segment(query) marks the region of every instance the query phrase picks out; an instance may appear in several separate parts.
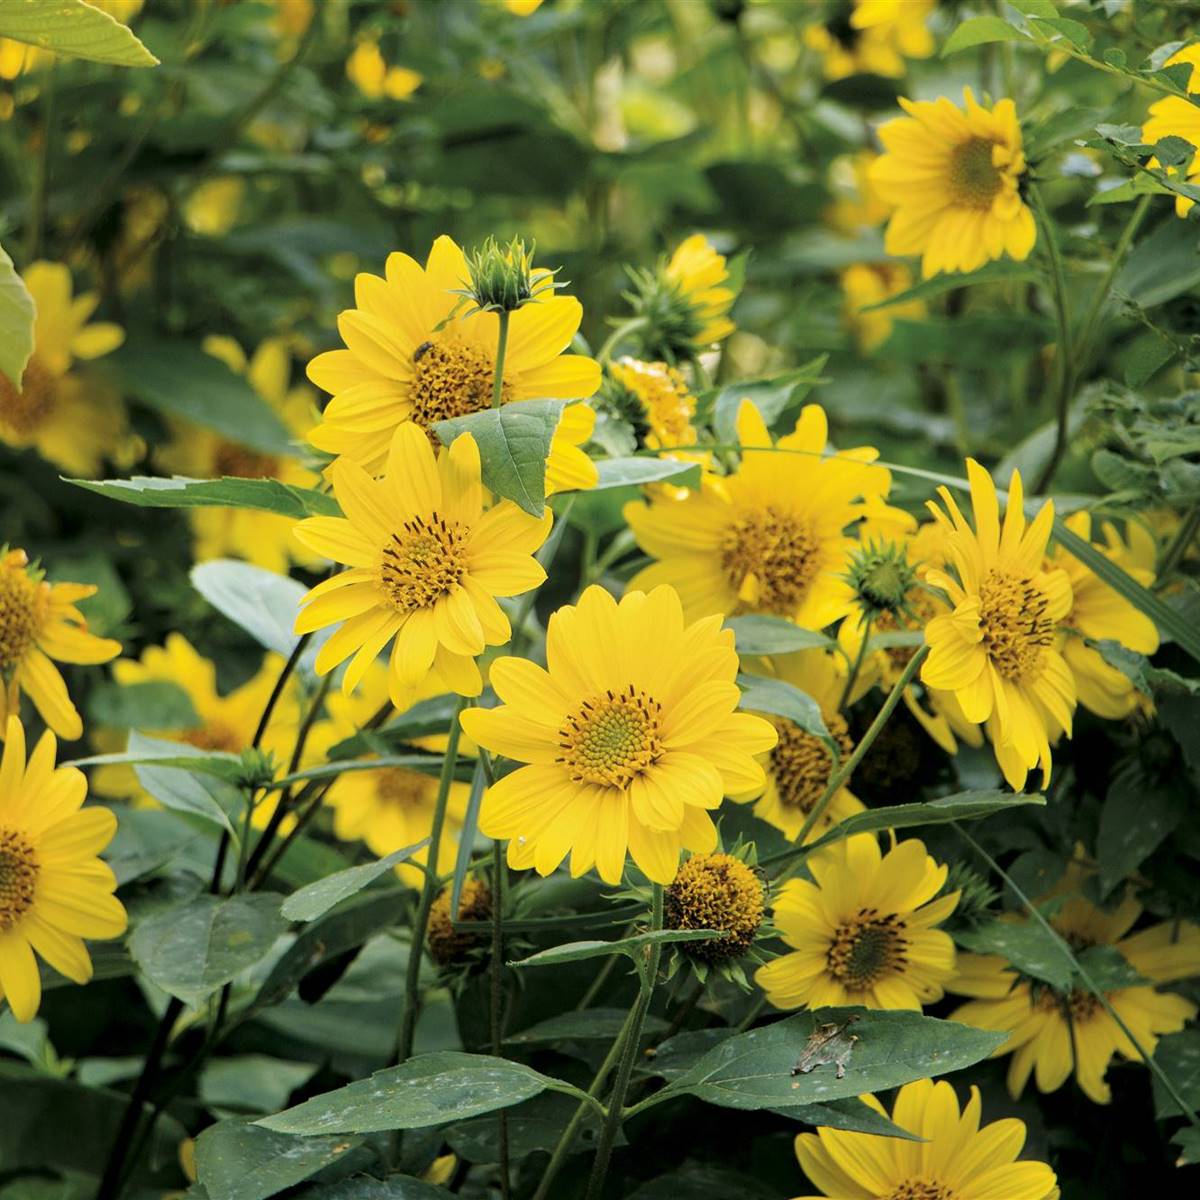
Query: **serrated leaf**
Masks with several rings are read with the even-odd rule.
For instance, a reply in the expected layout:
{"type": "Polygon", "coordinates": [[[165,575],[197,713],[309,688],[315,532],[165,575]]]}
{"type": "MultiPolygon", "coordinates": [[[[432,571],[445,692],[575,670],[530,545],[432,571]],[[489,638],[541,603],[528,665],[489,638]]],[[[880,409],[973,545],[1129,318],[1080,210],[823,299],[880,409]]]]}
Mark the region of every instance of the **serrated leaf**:
{"type": "Polygon", "coordinates": [[[128,28],[103,11],[79,0],[6,0],[0,7],[0,36],[36,46],[56,53],[119,66],[148,67],[157,65],[159,61],[128,28]]]}
{"type": "Polygon", "coordinates": [[[1024,34],[999,17],[985,15],[968,19],[957,26],[946,40],[941,52],[943,58],[962,50],[989,43],[1018,40],[1028,40],[1024,34]]]}
{"type": "Polygon", "coordinates": [[[212,480],[199,480],[178,476],[168,478],[139,476],[126,479],[88,480],[69,478],[65,481],[105,497],[142,507],[174,508],[228,507],[269,512],[296,519],[314,515],[342,515],[333,496],[312,489],[286,484],[274,479],[249,479],[229,477],[212,480]]]}
{"type": "Polygon", "coordinates": [[[726,619],[723,627],[734,631],[736,648],[739,655],[774,655],[815,648],[829,648],[833,640],[821,633],[801,628],[784,618],[761,615],[748,615],[726,619]]]}
{"type": "Polygon", "coordinates": [[[130,953],[150,982],[195,1008],[218,989],[267,955],[277,938],[287,927],[279,911],[280,897],[261,893],[236,895],[228,898],[206,895],[170,904],[139,922],[129,940],[130,953]]]}
{"type": "Polygon", "coordinates": [[[832,738],[825,724],[820,707],[814,699],[793,685],[782,680],[739,673],[736,684],[743,690],[739,707],[746,710],[784,717],[812,735],[832,745],[832,738]]]}
{"type": "Polygon", "coordinates": [[[274,1131],[308,1136],[339,1133],[364,1133],[422,1128],[446,1123],[509,1107],[551,1089],[582,1097],[580,1090],[518,1063],[492,1056],[450,1052],[440,1052],[421,1056],[312,1099],[276,1115],[260,1119],[256,1124],[274,1131]]]}
{"type": "Polygon", "coordinates": [[[198,1182],[206,1190],[209,1200],[263,1200],[303,1181],[336,1162],[361,1143],[360,1138],[346,1136],[302,1138],[276,1133],[241,1120],[224,1120],[204,1130],[196,1140],[195,1157],[198,1182]]]}
{"type": "Polygon", "coordinates": [[[20,387],[25,368],[33,350],[35,303],[7,253],[0,246],[0,372],[10,380],[14,386],[20,387]]]}
{"type": "Polygon", "coordinates": [[[352,867],[321,879],[300,889],[285,899],[281,907],[282,916],[291,921],[310,922],[323,916],[337,904],[360,891],[429,844],[429,837],[393,852],[373,863],[352,867]]]}
{"type": "Polygon", "coordinates": [[[634,935],[627,938],[612,941],[590,940],[567,943],[538,952],[526,958],[508,962],[509,967],[548,966],[606,956],[618,953],[635,959],[638,951],[647,945],[672,943],[719,938],[725,936],[722,932],[714,930],[657,930],[634,935]]]}
{"type": "Polygon", "coordinates": [[[589,491],[593,492],[609,489],[642,485],[670,480],[677,486],[694,488],[699,486],[701,474],[700,465],[675,459],[631,456],[596,461],[598,481],[589,491]]]}
{"type": "Polygon", "coordinates": [[[513,401],[501,407],[439,422],[434,425],[435,432],[444,445],[449,446],[462,433],[469,432],[476,441],[480,453],[482,481],[493,492],[512,501],[525,512],[538,517],[544,512],[546,467],[553,437],[568,400],[542,400],[513,401]]]}
{"type": "Polygon", "coordinates": [[[1101,891],[1105,896],[1131,875],[1177,827],[1184,813],[1166,788],[1149,786],[1136,770],[1118,773],[1111,784],[1101,810],[1096,845],[1101,891]]]}

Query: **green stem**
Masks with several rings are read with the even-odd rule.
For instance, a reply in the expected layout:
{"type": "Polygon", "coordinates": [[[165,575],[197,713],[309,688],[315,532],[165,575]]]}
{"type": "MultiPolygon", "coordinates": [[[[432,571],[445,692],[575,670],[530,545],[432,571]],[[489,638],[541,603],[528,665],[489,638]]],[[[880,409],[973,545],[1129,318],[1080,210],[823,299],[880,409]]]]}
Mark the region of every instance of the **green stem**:
{"type": "MultiPolygon", "coordinates": [[[[495,1057],[501,1057],[503,1046],[503,928],[502,913],[505,865],[500,840],[494,840],[493,845],[492,929],[490,973],[490,1015],[492,1052],[495,1057]]],[[[498,1167],[502,1200],[509,1200],[510,1187],[509,1147],[507,1113],[502,1109],[498,1115],[499,1161],[498,1167]]]]}
{"type": "Polygon", "coordinates": [[[1034,486],[1035,495],[1044,492],[1052,480],[1066,451],[1069,427],[1069,412],[1073,389],[1075,367],[1071,335],[1071,322],[1067,295],[1065,270],[1055,228],[1038,186],[1030,185],[1029,196],[1045,240],[1046,257],[1049,264],[1052,296],[1055,309],[1057,329],[1056,364],[1057,385],[1055,398],[1056,434],[1052,454],[1034,486]]]}
{"type": "Polygon", "coordinates": [[[56,64],[52,61],[46,71],[42,97],[42,139],[37,155],[30,205],[29,223],[26,231],[25,252],[26,265],[40,257],[45,224],[49,178],[50,151],[55,115],[56,64]]]}
{"type": "Polygon", "coordinates": [[[864,618],[862,622],[862,637],[857,654],[850,668],[846,682],[837,706],[839,713],[846,707],[865,658],[871,630],[871,619],[864,618]]]}
{"type": "Polygon", "coordinates": [[[444,826],[450,786],[454,776],[461,728],[459,717],[466,703],[462,698],[456,706],[451,725],[440,778],[431,828],[426,870],[416,919],[413,926],[406,974],[404,1004],[393,1062],[399,1065],[411,1057],[419,1008],[420,974],[430,913],[438,892],[438,868],[439,846],[444,826]]]}
{"type": "Polygon", "coordinates": [[[623,322],[616,327],[601,346],[596,356],[598,361],[604,364],[610,361],[613,351],[622,340],[630,334],[647,327],[649,323],[649,318],[642,316],[637,316],[623,322]]]}
{"type": "Polygon", "coordinates": [[[496,359],[494,371],[492,402],[492,407],[497,409],[501,407],[503,386],[503,373],[507,350],[510,319],[510,313],[507,309],[503,309],[498,312],[499,326],[496,359]]]}
{"type": "MultiPolygon", "coordinates": [[[[624,1116],[624,1104],[637,1057],[646,1016],[649,1010],[662,952],[662,943],[655,943],[646,948],[646,961],[641,977],[641,988],[630,1019],[622,1031],[624,1042],[613,1088],[609,1098],[607,1116],[602,1128],[585,1200],[598,1200],[609,1168],[613,1147],[624,1116]]],[[[663,929],[664,888],[659,884],[653,884],[651,929],[663,929]]]]}
{"type": "Polygon", "coordinates": [[[1200,1118],[1187,1103],[1170,1077],[1140,1043],[1131,1029],[1110,1003],[1106,994],[1095,981],[1067,943],[1042,914],[1020,887],[958,822],[950,822],[956,832],[988,865],[1007,885],[1037,923],[1072,964],[1073,968],[1084,984],[1129,1041],[1150,1070],[1154,1074],[1183,1114],[1194,1128],[1200,1129],[1200,1118]]]}
{"type": "Polygon", "coordinates": [[[1200,503],[1185,516],[1175,535],[1163,554],[1156,571],[1159,583],[1167,579],[1175,569],[1193,543],[1200,528],[1200,503]]]}

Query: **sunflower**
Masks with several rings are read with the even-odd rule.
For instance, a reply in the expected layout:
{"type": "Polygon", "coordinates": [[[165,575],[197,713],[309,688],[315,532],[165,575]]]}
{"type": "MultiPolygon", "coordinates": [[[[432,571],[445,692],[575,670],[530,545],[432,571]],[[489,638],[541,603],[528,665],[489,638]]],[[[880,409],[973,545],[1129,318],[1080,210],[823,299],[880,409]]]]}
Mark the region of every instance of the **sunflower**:
{"type": "Polygon", "coordinates": [[[22,275],[36,306],[33,353],[23,373],[21,392],[0,373],[0,441],[17,449],[32,447],[43,458],[72,475],[95,476],[106,458],[122,459],[130,446],[124,409],[118,398],[107,388],[83,381],[72,369],[74,361],[96,359],[119,347],[125,336],[120,326],[105,322],[87,323],[100,300],[95,292],[72,297],[71,273],[65,265],[41,261],[31,264],[22,275]]]}
{"type": "Polygon", "coordinates": [[[870,74],[891,78],[903,77],[906,69],[905,58],[928,58],[934,51],[934,42],[925,22],[936,6],[935,0],[842,0],[826,24],[808,26],[805,31],[805,43],[821,55],[823,74],[832,81],[858,74],[870,74]]]}
{"type": "MultiPolygon", "coordinates": [[[[438,777],[399,766],[373,770],[349,771],[339,776],[325,795],[325,803],[332,809],[334,835],[342,841],[363,841],[372,852],[381,857],[430,836],[438,787],[438,777]]],[[[352,695],[332,694],[326,700],[328,718],[314,725],[309,742],[320,759],[334,744],[355,735],[389,699],[388,672],[384,665],[376,661],[366,673],[358,691],[352,695]]],[[[437,856],[439,867],[453,860],[471,788],[465,783],[451,782],[446,816],[437,856]]],[[[408,886],[420,888],[424,875],[419,865],[429,862],[428,846],[397,866],[396,875],[408,886]]],[[[444,749],[444,739],[420,739],[416,744],[431,748],[444,749]]],[[[424,699],[438,694],[431,680],[419,698],[424,699]]],[[[474,747],[460,744],[459,754],[474,754],[474,747]]]]}
{"type": "Polygon", "coordinates": [[[828,224],[841,232],[854,234],[877,228],[890,216],[891,206],[883,202],[876,193],[869,176],[870,167],[879,156],[871,150],[861,150],[834,158],[829,168],[829,183],[835,199],[824,215],[828,224]]]}
{"type": "MultiPolygon", "coordinates": [[[[1176,136],[1188,141],[1198,150],[1187,171],[1187,183],[1200,182],[1200,108],[1189,98],[1170,96],[1150,104],[1148,117],[1142,128],[1142,138],[1145,143],[1153,144],[1165,137],[1176,136]]],[[[1186,64],[1192,68],[1187,87],[1190,97],[1200,95],[1200,43],[1194,43],[1179,50],[1167,59],[1163,66],[1186,64]]],[[[1195,202],[1188,197],[1177,195],[1175,199],[1176,214],[1185,218],[1195,202]]],[[[1158,165],[1156,160],[1151,160],[1151,165],[1158,165]]]]}
{"type": "Polygon", "coordinates": [[[0,761],[0,1000],[7,1000],[18,1022],[32,1021],[41,1000],[41,982],[35,952],[64,977],[82,985],[92,977],[92,964],[83,939],[110,939],[123,935],[127,924],[125,909],[115,897],[116,881],[111,870],[97,856],[112,839],[118,822],[109,810],[97,807],[82,808],[87,788],[85,776],[76,768],[56,767],[56,739],[50,731],[43,733],[27,763],[25,733],[18,717],[7,717],[3,755],[0,761]]]}
{"type": "Polygon", "coordinates": [[[854,597],[843,577],[852,541],[844,530],[864,514],[863,496],[885,497],[890,485],[890,472],[870,464],[878,453],[869,447],[826,455],[827,425],[824,411],[817,405],[805,406],[792,434],[780,438],[775,448],[759,411],[747,399],[738,410],[737,427],[742,450],[741,466],[727,478],[706,477],[701,488],[685,498],[628,503],[624,514],[640,547],[657,561],[637,572],[629,587],[647,590],[665,582],[677,588],[689,618],[711,614],[764,613],[788,617],[805,628],[820,629],[849,613],[854,597]]]}
{"type": "Polygon", "coordinates": [[[907,290],[913,283],[911,272],[903,263],[855,263],[841,272],[840,280],[843,292],[845,318],[863,351],[870,352],[887,340],[897,319],[922,320],[926,314],[926,306],[922,300],[909,300],[880,311],[863,311],[907,290]]]}
{"type": "MultiPolygon", "coordinates": [[[[789,840],[794,840],[829,782],[835,765],[829,748],[822,740],[783,717],[768,716],[778,733],[778,742],[763,759],[767,787],[756,795],[734,795],[736,801],[755,799],[754,815],[781,830],[789,840]]],[[[820,648],[777,656],[771,660],[772,675],[808,694],[820,707],[823,720],[844,758],[853,752],[853,744],[839,706],[847,678],[836,657],[820,648]]],[[[829,828],[865,807],[844,785],[833,797],[808,835],[808,841],[826,832],[829,828]]]]}
{"type": "Polygon", "coordinates": [[[753,757],[775,743],[774,729],[759,717],[737,712],[740,693],[734,680],[739,666],[731,631],[722,631],[718,615],[687,625],[677,593],[670,587],[628,592],[619,603],[601,587],[590,586],[575,605],[563,606],[549,620],[546,643],[548,671],[524,659],[502,657],[491,665],[490,680],[503,706],[467,709],[461,726],[478,744],[526,765],[499,780],[485,793],[479,827],[489,837],[509,840],[508,864],[549,875],[570,852],[572,876],[579,876],[595,865],[603,881],[616,884],[621,880],[627,850],[640,870],[653,882],[668,884],[674,879],[681,849],[707,854],[716,847],[716,830],[709,815],[727,794],[761,787],[764,773],[753,757]]]}
{"type": "MultiPolygon", "coordinates": [[[[1065,571],[1071,582],[1073,605],[1063,623],[1081,636],[1069,636],[1062,652],[1074,678],[1080,703],[1101,717],[1120,720],[1138,708],[1140,695],[1131,680],[1122,672],[1109,665],[1098,650],[1086,644],[1084,638],[1095,641],[1112,640],[1137,653],[1152,655],[1159,647],[1159,635],[1154,622],[1104,582],[1071,553],[1057,546],[1051,563],[1065,571]]],[[[1104,522],[1101,528],[1105,541],[1103,553],[1146,588],[1153,583],[1154,546],[1152,537],[1132,521],[1128,529],[1128,545],[1110,522],[1104,522]]],[[[1084,511],[1065,518],[1065,525],[1084,540],[1091,539],[1091,517],[1084,511]]]]}
{"type": "Polygon", "coordinates": [[[894,208],[885,236],[885,249],[892,255],[922,255],[922,274],[925,279],[939,272],[974,271],[988,261],[1005,256],[1024,261],[1035,245],[1036,231],[1032,212],[1022,199],[1018,188],[1026,169],[1021,133],[1013,101],[1004,98],[991,111],[978,105],[969,87],[964,90],[965,112],[947,98],[915,102],[901,97],[900,104],[909,115],[886,122],[878,132],[886,152],[870,167],[870,178],[881,198],[894,208]]]}
{"type": "Polygon", "coordinates": [[[665,449],[696,444],[698,434],[692,424],[696,412],[696,399],[682,373],[676,368],[662,362],[647,362],[627,357],[609,365],[609,372],[613,379],[632,399],[632,406],[636,409],[633,422],[643,444],[653,449],[665,449]]]}
{"type": "MultiPolygon", "coordinates": [[[[1059,1194],[1055,1172],[1044,1162],[1017,1159],[1025,1142],[1025,1124],[1012,1117],[980,1127],[981,1107],[979,1088],[971,1086],[969,1099],[962,1111],[951,1083],[923,1079],[902,1086],[897,1093],[891,1119],[902,1128],[924,1139],[920,1142],[820,1127],[815,1132],[796,1135],[795,1150],[800,1166],[821,1195],[846,1200],[1055,1200],[1059,1194]]],[[[860,1098],[883,1116],[889,1115],[874,1095],[860,1098]]],[[[818,1196],[796,1197],[796,1200],[821,1200],[818,1196]]]]}
{"type": "MultiPolygon", "coordinates": [[[[275,514],[247,509],[212,507],[191,510],[189,518],[194,535],[194,552],[197,562],[233,555],[278,573],[286,573],[293,560],[314,569],[322,560],[293,538],[294,520],[275,514]]],[[[312,487],[320,480],[291,455],[261,452],[242,445],[208,429],[189,425],[180,429],[174,443],[160,457],[165,470],[195,478],[272,478],[291,486],[312,487]]],[[[283,338],[264,339],[249,359],[232,338],[211,336],[204,340],[204,349],[246,380],[300,442],[316,422],[315,398],[307,387],[288,388],[292,362],[283,338]]]]}
{"type": "MultiPolygon", "coordinates": [[[[974,1026],[1011,1034],[994,1055],[1012,1054],[1007,1080],[1012,1097],[1020,1096],[1032,1072],[1040,1092],[1057,1091],[1073,1071],[1081,1089],[1094,1103],[1107,1104],[1112,1094],[1104,1076],[1115,1053],[1137,1062],[1141,1056],[1091,992],[1078,986],[1065,993],[1022,976],[1001,957],[961,953],[955,978],[947,986],[951,991],[974,998],[954,1011],[952,1018],[974,1026]]],[[[1129,934],[1143,908],[1130,890],[1111,911],[1099,908],[1081,894],[1088,871],[1073,862],[1053,896],[1067,898],[1049,920],[1077,952],[1093,946],[1112,946],[1149,983],[1107,991],[1106,999],[1151,1056],[1161,1035],[1180,1031],[1197,1013],[1197,1005],[1181,996],[1159,991],[1153,985],[1188,978],[1200,973],[1200,926],[1188,921],[1163,922],[1129,934]]]]}
{"type": "Polygon", "coordinates": [[[958,891],[935,898],[947,879],[947,867],[934,862],[919,839],[902,840],[883,856],[874,834],[861,834],[836,842],[805,860],[814,882],[794,879],[785,882],[774,903],[774,920],[785,943],[794,949],[760,968],[755,977],[771,1003],[780,1008],[862,1005],[869,1008],[916,1009],[941,998],[954,971],[955,949],[949,935],[935,927],[953,912],[959,899],[958,891]]]}
{"type": "Polygon", "coordinates": [[[76,603],[97,593],[94,585],[46,582],[40,569],[30,566],[25,550],[0,550],[0,729],[7,717],[18,713],[20,692],[27,693],[44,722],[61,737],[74,741],[82,735],[83,724],[54,661],[91,665],[107,662],[121,652],[120,642],[92,635],[76,603]]]}
{"type": "Polygon", "coordinates": [[[973,460],[967,460],[975,524],[973,532],[945,486],[938,491],[950,517],[931,501],[930,508],[946,533],[946,551],[958,578],[938,569],[927,572],[927,582],[946,591],[954,611],[931,618],[925,631],[930,653],[920,672],[925,685],[954,693],[968,721],[987,724],[1002,772],[1015,791],[1023,788],[1028,770],[1040,764],[1045,787],[1051,768],[1050,738],[1064,730],[1069,737],[1077,694],[1074,679],[1060,649],[1060,628],[1072,607],[1071,578],[1059,567],[1046,568],[1044,560],[1053,520],[1053,501],[1047,501],[1027,528],[1019,471],[1013,474],[1002,528],[995,485],[985,469],[973,460]]]}
{"type": "MultiPolygon", "coordinates": [[[[469,284],[469,268],[462,250],[447,236],[436,239],[424,268],[406,254],[392,253],[386,263],[386,280],[363,272],[355,280],[356,307],[342,313],[337,324],[347,348],[319,354],[308,366],[309,379],[332,395],[319,425],[308,436],[313,445],[332,454],[347,456],[371,473],[382,471],[395,427],[411,421],[427,432],[438,421],[481,411],[491,406],[499,320],[494,311],[460,315],[467,308],[458,292],[469,284]]],[[[600,366],[588,357],[562,353],[572,342],[582,321],[582,306],[572,297],[550,295],[511,312],[502,389],[503,402],[537,398],[585,399],[598,390],[600,366]]],[[[553,440],[547,467],[547,491],[594,487],[597,469],[578,446],[590,436],[594,412],[585,405],[568,406],[553,440]]]]}
{"type": "Polygon", "coordinates": [[[389,675],[392,701],[399,708],[407,707],[431,671],[460,695],[478,695],[483,685],[475,659],[489,645],[503,645],[511,636],[510,623],[494,597],[519,595],[540,585],[547,576],[533,556],[549,532],[551,513],[538,520],[505,500],[484,512],[478,447],[468,433],[437,455],[418,425],[405,421],[393,432],[385,480],[375,480],[355,461],[339,458],[327,471],[345,518],[316,516],[298,523],[295,534],[309,549],[350,567],[312,588],[302,600],[295,632],[304,633],[339,625],[317,654],[316,669],[322,676],[353,655],[341,686],[349,695],[382,650],[393,641],[389,675]]]}

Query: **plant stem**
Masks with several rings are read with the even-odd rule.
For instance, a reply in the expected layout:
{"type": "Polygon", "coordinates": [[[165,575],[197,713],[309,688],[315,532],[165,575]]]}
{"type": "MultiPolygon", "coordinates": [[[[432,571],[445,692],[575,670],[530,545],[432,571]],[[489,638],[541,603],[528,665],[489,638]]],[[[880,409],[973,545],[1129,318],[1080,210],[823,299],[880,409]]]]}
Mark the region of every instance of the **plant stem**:
{"type": "MultiPolygon", "coordinates": [[[[492,1055],[501,1057],[503,1046],[503,931],[502,912],[505,876],[505,865],[500,841],[496,839],[493,843],[492,930],[490,973],[490,1014],[492,1055]]],[[[499,1175],[502,1200],[510,1200],[510,1173],[507,1113],[503,1109],[498,1113],[499,1163],[499,1175]]]]}
{"type": "Polygon", "coordinates": [[[850,668],[846,682],[837,705],[837,711],[841,711],[846,707],[865,658],[871,630],[871,619],[863,619],[862,624],[862,637],[857,654],[850,668]]]}
{"type": "Polygon", "coordinates": [[[1200,503],[1186,515],[1172,540],[1165,550],[1156,571],[1159,583],[1163,581],[1172,573],[1196,538],[1197,532],[1200,532],[1200,503]]]}
{"type": "Polygon", "coordinates": [[[460,730],[459,716],[465,706],[465,700],[460,699],[454,711],[438,787],[427,855],[427,865],[416,919],[412,931],[406,975],[404,1002],[393,1062],[398,1065],[411,1057],[419,1006],[420,972],[430,913],[438,892],[438,867],[439,847],[444,825],[449,792],[457,761],[460,730]]]}
{"type": "Polygon", "coordinates": [[[650,323],[647,317],[637,316],[623,322],[615,328],[602,345],[596,356],[598,361],[605,364],[609,361],[614,350],[625,337],[645,327],[650,323]]]}
{"type": "MultiPolygon", "coordinates": [[[[614,1143],[624,1115],[624,1104],[637,1055],[646,1016],[649,1010],[661,958],[661,943],[656,943],[646,948],[646,965],[641,977],[641,988],[629,1022],[623,1030],[624,1042],[612,1093],[609,1098],[607,1116],[602,1129],[585,1200],[598,1200],[609,1168],[614,1143]]],[[[661,930],[663,925],[664,888],[656,883],[653,887],[651,930],[661,930]]]]}
{"type": "Polygon", "coordinates": [[[510,313],[507,309],[503,309],[498,313],[499,327],[497,349],[493,384],[492,407],[498,409],[502,405],[503,372],[507,349],[510,318],[510,313]]]}
{"type": "Polygon", "coordinates": [[[1071,324],[1066,287],[1065,271],[1055,228],[1037,185],[1031,185],[1028,192],[1045,240],[1046,254],[1050,269],[1051,287],[1057,322],[1056,368],[1057,380],[1055,403],[1057,423],[1055,443],[1051,457],[1036,482],[1034,492],[1040,494],[1049,486],[1065,454],[1068,435],[1068,419],[1073,390],[1075,367],[1071,336],[1071,324]]]}

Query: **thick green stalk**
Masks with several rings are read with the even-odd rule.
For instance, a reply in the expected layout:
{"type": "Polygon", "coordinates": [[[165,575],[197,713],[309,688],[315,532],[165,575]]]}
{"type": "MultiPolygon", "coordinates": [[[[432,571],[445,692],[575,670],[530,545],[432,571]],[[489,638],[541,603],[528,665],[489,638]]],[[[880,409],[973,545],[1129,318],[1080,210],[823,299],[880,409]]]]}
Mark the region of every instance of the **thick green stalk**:
{"type": "MultiPolygon", "coordinates": [[[[505,866],[500,840],[494,840],[493,846],[492,913],[492,931],[490,973],[490,1026],[492,1055],[501,1057],[503,1046],[503,902],[505,878],[505,866]]],[[[502,1200],[509,1200],[510,1189],[509,1147],[507,1113],[503,1108],[498,1114],[499,1162],[498,1167],[502,1200]]]]}
{"type": "Polygon", "coordinates": [[[498,313],[499,327],[496,359],[493,384],[492,407],[497,409],[501,407],[503,386],[503,373],[506,356],[510,321],[510,312],[506,308],[498,313]]]}

